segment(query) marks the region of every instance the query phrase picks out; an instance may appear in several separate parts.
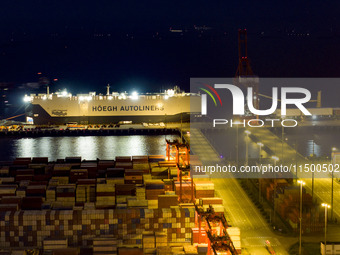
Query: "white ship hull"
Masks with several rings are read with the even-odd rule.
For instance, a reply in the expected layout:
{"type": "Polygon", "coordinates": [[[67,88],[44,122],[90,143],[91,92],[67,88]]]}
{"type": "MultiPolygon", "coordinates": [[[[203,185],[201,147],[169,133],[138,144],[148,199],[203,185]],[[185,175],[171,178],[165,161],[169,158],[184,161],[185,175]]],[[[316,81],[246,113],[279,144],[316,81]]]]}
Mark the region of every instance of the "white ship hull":
{"type": "Polygon", "coordinates": [[[127,98],[121,98],[117,96],[95,96],[84,98],[77,96],[70,96],[46,95],[32,96],[31,105],[31,111],[29,115],[33,118],[34,124],[40,125],[47,124],[64,124],[70,122],[77,122],[81,124],[86,124],[117,123],[121,121],[132,121],[133,123],[152,122],[167,122],[190,121],[190,114],[196,114],[200,112],[200,96],[196,95],[180,93],[170,97],[163,95],[142,95],[137,98],[125,97],[127,98]]]}

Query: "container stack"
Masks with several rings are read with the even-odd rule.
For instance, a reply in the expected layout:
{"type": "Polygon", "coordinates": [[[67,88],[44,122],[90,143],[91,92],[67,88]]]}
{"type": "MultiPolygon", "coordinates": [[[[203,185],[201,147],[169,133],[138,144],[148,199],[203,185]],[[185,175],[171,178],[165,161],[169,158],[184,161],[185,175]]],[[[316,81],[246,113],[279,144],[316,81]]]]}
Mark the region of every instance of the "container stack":
{"type": "Polygon", "coordinates": [[[168,241],[167,234],[164,232],[156,232],[155,235],[155,241],[156,245],[154,245],[158,248],[159,247],[167,247],[168,245],[168,241]]]}
{"type": "Polygon", "coordinates": [[[159,195],[158,198],[158,208],[160,209],[165,208],[169,208],[173,206],[178,206],[178,195],[170,195],[164,194],[166,195],[159,195]]]}
{"type": "Polygon", "coordinates": [[[189,245],[185,245],[183,248],[185,254],[188,255],[198,255],[197,248],[195,246],[189,245]]]}
{"type": "Polygon", "coordinates": [[[26,196],[26,192],[27,186],[19,186],[16,190],[16,196],[20,197],[24,197],[26,196]]]}
{"type": "Polygon", "coordinates": [[[116,157],[116,161],[115,166],[117,168],[124,168],[125,170],[128,169],[133,169],[133,164],[131,158],[132,157],[128,157],[122,156],[120,157],[116,157]]]}
{"type": "Polygon", "coordinates": [[[53,250],[53,251],[52,255],[79,255],[80,253],[79,249],[77,248],[67,248],[65,249],[59,249],[53,250]]]}
{"type": "Polygon", "coordinates": [[[162,247],[157,247],[156,254],[157,255],[172,255],[171,248],[172,247],[166,246],[160,246],[162,247]]]}
{"type": "Polygon", "coordinates": [[[177,166],[175,167],[169,167],[170,177],[172,179],[177,179],[178,171],[179,171],[177,166]]]}
{"type": "MultiPolygon", "coordinates": [[[[13,177],[1,177],[0,179],[0,183],[5,185],[6,184],[13,184],[15,182],[15,178],[13,177]]],[[[28,182],[29,184],[29,180],[22,180],[28,182]]]]}
{"type": "Polygon", "coordinates": [[[0,209],[0,211],[4,212],[9,211],[15,212],[21,208],[21,203],[22,199],[21,197],[9,196],[7,197],[5,196],[1,198],[0,209]]]}
{"type": "Polygon", "coordinates": [[[45,198],[46,196],[46,184],[44,185],[28,185],[27,189],[26,190],[26,196],[29,197],[40,197],[45,198]]]}
{"type": "Polygon", "coordinates": [[[15,196],[17,187],[18,186],[14,184],[10,184],[8,185],[1,185],[0,188],[0,198],[4,196],[15,196]]]}
{"type": "Polygon", "coordinates": [[[107,255],[116,255],[117,253],[117,240],[113,237],[101,237],[99,238],[94,238],[93,241],[93,255],[100,255],[104,254],[107,255]]]}
{"type": "Polygon", "coordinates": [[[24,197],[23,199],[22,197],[22,201],[21,208],[23,210],[41,210],[43,202],[43,198],[41,197],[24,197]]]}
{"type": "Polygon", "coordinates": [[[9,174],[9,166],[0,166],[0,174],[1,178],[3,176],[8,176],[9,174]]]}
{"type": "Polygon", "coordinates": [[[125,170],[125,175],[124,180],[125,184],[143,184],[143,171],[141,170],[125,170]]]}
{"type": "Polygon", "coordinates": [[[163,155],[149,155],[148,157],[148,161],[151,162],[158,162],[165,161],[165,156],[163,155]]]}
{"type": "MultiPolygon", "coordinates": [[[[61,239],[66,238],[70,246],[88,246],[92,237],[96,236],[109,235],[115,236],[119,240],[123,240],[122,244],[138,246],[143,246],[142,235],[143,231],[160,232],[166,234],[167,242],[175,243],[191,242],[191,230],[194,226],[195,214],[195,208],[181,208],[177,207],[171,208],[155,209],[137,208],[131,207],[127,209],[98,209],[87,207],[90,204],[84,205],[84,210],[45,210],[23,211],[12,211],[0,212],[0,243],[1,247],[12,247],[41,246],[43,240],[50,237],[54,239],[61,239]],[[10,231],[17,231],[20,230],[15,236],[9,236],[10,231]]],[[[164,236],[160,236],[159,242],[165,243],[164,236]]]]}
{"type": "Polygon", "coordinates": [[[52,202],[56,201],[56,186],[48,186],[47,190],[46,191],[46,201],[48,202],[52,202]]]}
{"type": "Polygon", "coordinates": [[[146,190],[144,185],[136,185],[136,196],[137,200],[145,200],[146,198],[146,190]]]}
{"type": "Polygon", "coordinates": [[[143,172],[145,174],[149,174],[150,172],[150,166],[148,161],[148,157],[146,156],[133,156],[132,159],[133,165],[133,169],[135,170],[139,170],[143,172]]]}
{"type": "Polygon", "coordinates": [[[198,255],[207,255],[208,251],[208,244],[199,244],[198,243],[197,248],[198,255]]]}
{"type": "Polygon", "coordinates": [[[165,188],[163,180],[153,179],[151,180],[147,180],[144,182],[146,187],[146,199],[149,200],[158,200],[158,195],[162,195],[165,194],[165,188]]]}
{"type": "Polygon", "coordinates": [[[75,201],[80,202],[95,202],[96,198],[96,180],[94,179],[82,179],[77,181],[77,192],[79,188],[79,197],[77,196],[78,200],[75,201]]]}
{"type": "Polygon", "coordinates": [[[66,157],[65,160],[66,163],[75,164],[79,163],[80,165],[81,161],[81,157],[66,157]]]}
{"type": "Polygon", "coordinates": [[[22,157],[20,158],[16,158],[13,163],[13,166],[23,166],[27,168],[28,166],[28,165],[32,163],[32,159],[28,157],[22,157]]]}
{"type": "MultiPolygon", "coordinates": [[[[108,168],[112,168],[115,167],[115,161],[113,160],[99,160],[97,164],[98,168],[97,166],[98,170],[104,170],[108,168]]],[[[83,163],[82,165],[83,167],[83,164],[87,164],[88,163],[83,163]]]]}
{"type": "Polygon", "coordinates": [[[199,200],[199,204],[200,206],[213,205],[223,205],[223,200],[221,198],[215,197],[210,197],[206,198],[200,198],[199,200]]]}
{"type": "Polygon", "coordinates": [[[0,203],[3,205],[16,205],[19,210],[21,206],[21,204],[22,198],[17,196],[3,196],[1,199],[0,203]]]}
{"type": "Polygon", "coordinates": [[[57,239],[49,238],[44,240],[43,241],[43,248],[45,251],[48,250],[67,249],[68,245],[68,240],[65,238],[61,239],[57,239]]]}
{"type": "Polygon", "coordinates": [[[67,185],[69,182],[69,177],[67,176],[53,176],[52,179],[53,180],[58,182],[58,186],[59,184],[62,185],[67,185]]]}
{"type": "Polygon", "coordinates": [[[173,191],[174,189],[174,184],[173,179],[163,179],[163,180],[165,187],[165,191],[173,191]]]}
{"type": "MultiPolygon", "coordinates": [[[[164,177],[161,170],[158,176],[150,174],[150,166],[167,169],[173,168],[173,163],[163,163],[164,156],[139,156],[135,157],[117,157],[115,161],[102,160],[81,162],[81,158],[69,158],[53,163],[36,161],[32,162],[28,159],[17,160],[15,165],[1,167],[0,192],[0,247],[28,247],[39,246],[47,245],[61,246],[60,240],[67,239],[69,246],[91,246],[93,239],[99,236],[108,235],[117,238],[117,246],[124,245],[148,249],[146,252],[155,254],[158,248],[165,247],[171,243],[186,243],[191,242],[192,234],[191,230],[194,226],[195,214],[195,209],[178,203],[178,196],[175,192],[173,180],[168,179],[168,173],[164,181],[152,178],[164,177]],[[23,179],[17,182],[14,177],[22,175],[31,175],[33,172],[34,178],[23,179]],[[147,235],[143,237],[144,231],[151,231],[147,235]]],[[[112,250],[96,250],[96,252],[117,252],[112,250]]],[[[177,167],[172,170],[177,172],[177,167]]]]}
{"type": "Polygon", "coordinates": [[[70,183],[77,183],[78,180],[83,179],[88,179],[88,170],[86,169],[72,169],[70,172],[70,183]]]}
{"type": "Polygon", "coordinates": [[[133,166],[133,170],[135,170],[142,171],[143,175],[146,174],[150,174],[150,168],[149,163],[141,163],[135,164],[134,162],[133,166]]]}
{"type": "Polygon", "coordinates": [[[111,184],[98,184],[97,182],[96,189],[96,207],[97,209],[112,208],[113,210],[115,203],[115,186],[111,184]]]}
{"type": "Polygon", "coordinates": [[[125,182],[125,178],[124,180],[125,174],[125,169],[123,168],[108,168],[106,171],[105,175],[106,177],[106,182],[110,184],[124,184],[125,182]]]}
{"type": "Polygon", "coordinates": [[[154,252],[156,247],[155,242],[156,242],[155,233],[151,232],[149,233],[147,233],[143,234],[143,240],[142,242],[143,246],[144,254],[149,254],[154,252]]]}
{"type": "Polygon", "coordinates": [[[144,255],[143,250],[139,248],[133,248],[119,247],[118,250],[118,255],[144,255]]]}
{"type": "Polygon", "coordinates": [[[159,166],[158,163],[155,167],[154,164],[151,164],[151,174],[153,178],[164,179],[168,179],[170,174],[169,169],[169,167],[159,166]]]}
{"type": "MultiPolygon", "coordinates": [[[[273,204],[275,202],[275,208],[277,213],[292,227],[293,231],[298,232],[299,212],[300,190],[299,186],[289,184],[286,180],[274,179],[265,179],[261,181],[261,191],[264,191],[266,193],[262,193],[269,203],[273,204]],[[276,198],[274,202],[274,191],[276,196],[276,198]]],[[[302,201],[304,210],[302,218],[302,228],[305,233],[317,232],[321,232],[324,228],[323,215],[322,210],[320,213],[320,206],[313,204],[312,198],[310,194],[306,193],[306,191],[303,187],[302,192],[302,201]]]]}
{"type": "Polygon", "coordinates": [[[136,186],[133,184],[116,184],[116,204],[126,204],[128,198],[135,198],[136,192],[136,186]]]}
{"type": "Polygon", "coordinates": [[[240,229],[236,227],[229,227],[228,229],[227,227],[227,232],[236,250],[238,254],[241,254],[241,242],[240,233],[240,229]]]}
{"type": "Polygon", "coordinates": [[[137,198],[128,198],[127,201],[127,206],[129,207],[133,207],[148,208],[148,200],[137,200],[137,198]]]}
{"type": "MultiPolygon", "coordinates": [[[[96,178],[98,170],[98,167],[101,166],[101,161],[99,161],[97,165],[97,162],[83,162],[80,164],[80,168],[86,170],[87,170],[87,178],[82,178],[80,179],[85,179],[90,178],[88,179],[92,179],[96,178]]],[[[107,165],[111,166],[111,162],[107,165]]]]}
{"type": "Polygon", "coordinates": [[[63,206],[73,206],[75,202],[76,194],[75,189],[76,191],[76,187],[75,184],[68,184],[66,185],[58,185],[56,189],[56,201],[60,203],[63,206]]]}
{"type": "Polygon", "coordinates": [[[214,187],[214,183],[213,183],[209,181],[196,181],[194,182],[195,192],[195,197],[197,198],[201,198],[214,197],[215,190],[214,187]]]}
{"type": "Polygon", "coordinates": [[[197,255],[197,249],[194,247],[189,245],[185,245],[183,246],[179,246],[171,247],[171,252],[167,254],[176,255],[197,255]]]}
{"type": "Polygon", "coordinates": [[[86,186],[82,185],[77,185],[76,190],[76,203],[83,203],[87,202],[87,191],[86,186]]]}
{"type": "Polygon", "coordinates": [[[15,181],[18,182],[22,181],[23,180],[28,180],[32,181],[34,177],[34,170],[32,169],[19,169],[14,172],[16,172],[15,181]]]}
{"type": "Polygon", "coordinates": [[[158,164],[160,167],[168,167],[168,168],[172,167],[176,168],[177,166],[176,162],[174,161],[159,161],[158,164]]]}
{"type": "Polygon", "coordinates": [[[149,156],[132,156],[132,162],[135,164],[145,164],[149,162],[148,157],[149,156]]]}
{"type": "Polygon", "coordinates": [[[53,168],[53,172],[52,173],[53,177],[51,178],[58,180],[59,182],[59,184],[68,184],[69,182],[69,178],[72,165],[73,164],[55,164],[53,168]]]}
{"type": "Polygon", "coordinates": [[[184,182],[183,180],[182,185],[182,187],[179,181],[175,181],[174,183],[175,187],[175,193],[178,195],[182,194],[182,199],[189,200],[191,199],[192,195],[193,194],[191,181],[184,182]]]}

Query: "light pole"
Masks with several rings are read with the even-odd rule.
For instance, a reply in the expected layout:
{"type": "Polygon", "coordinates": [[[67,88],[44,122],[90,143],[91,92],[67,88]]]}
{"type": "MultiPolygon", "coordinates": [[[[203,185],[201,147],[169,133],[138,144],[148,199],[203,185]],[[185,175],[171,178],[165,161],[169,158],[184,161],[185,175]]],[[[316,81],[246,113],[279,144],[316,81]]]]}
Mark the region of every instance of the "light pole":
{"type": "MultiPolygon", "coordinates": [[[[239,140],[238,133],[239,125],[243,123],[238,120],[236,120],[236,121],[232,123],[235,125],[236,125],[236,164],[238,169],[239,163],[239,140]]],[[[243,124],[245,123],[244,121],[243,124]]]]}
{"type": "MultiPolygon", "coordinates": [[[[313,203],[314,193],[314,171],[312,171],[312,201],[313,203]]],[[[313,139],[312,141],[313,144],[312,149],[312,161],[314,164],[314,149],[315,143],[313,139]]]]}
{"type": "MultiPolygon", "coordinates": [[[[297,143],[292,144],[294,145],[295,155],[295,166],[297,170],[297,143]]],[[[297,180],[298,176],[296,175],[298,175],[296,171],[295,177],[297,180]]]]}
{"type": "MultiPolygon", "coordinates": [[[[274,168],[276,165],[277,161],[279,161],[279,158],[277,156],[273,156],[271,157],[274,161],[274,168]]],[[[275,171],[274,170],[274,172],[275,172],[275,171]]]]}
{"type": "Polygon", "coordinates": [[[238,155],[239,157],[238,153],[239,155],[239,147],[238,132],[238,126],[237,124],[236,131],[236,164],[238,169],[239,164],[239,160],[238,155]]]}
{"type": "Polygon", "coordinates": [[[305,185],[305,182],[301,180],[299,180],[296,182],[300,184],[300,210],[299,221],[300,225],[299,240],[299,255],[301,255],[302,249],[302,186],[305,185]]]}
{"type": "Polygon", "coordinates": [[[322,206],[325,207],[325,228],[324,243],[324,254],[326,254],[326,249],[327,233],[327,212],[328,208],[332,207],[331,206],[325,203],[322,203],[322,206]]]}
{"type": "Polygon", "coordinates": [[[246,138],[246,166],[248,166],[248,162],[249,154],[248,149],[249,139],[249,135],[252,133],[248,130],[245,130],[246,138]]]}
{"type": "Polygon", "coordinates": [[[333,218],[333,198],[334,184],[334,175],[332,170],[331,183],[331,204],[332,208],[331,211],[331,221],[333,218]]]}
{"type": "MultiPolygon", "coordinates": [[[[334,184],[334,171],[332,171],[331,182],[331,222],[333,219],[333,200],[334,184]]],[[[337,148],[336,147],[332,147],[332,156],[333,158],[333,153],[337,151],[337,148]]]]}
{"type": "MultiPolygon", "coordinates": [[[[263,143],[259,142],[257,144],[259,147],[259,163],[261,166],[261,160],[262,154],[261,156],[262,148],[264,145],[263,143]]],[[[259,178],[259,201],[260,203],[262,199],[261,198],[261,178],[259,178]]]]}
{"type": "MultiPolygon", "coordinates": [[[[274,189],[273,200],[274,204],[273,202],[273,212],[274,210],[273,214],[274,212],[273,217],[273,221],[275,225],[276,214],[275,213],[275,206],[276,190],[276,185],[274,185],[274,189]]],[[[279,161],[279,158],[278,157],[274,155],[275,156],[272,156],[273,161],[274,159],[274,179],[276,179],[276,173],[275,169],[277,161],[279,161]]]]}
{"type": "Polygon", "coordinates": [[[283,157],[284,145],[284,126],[282,126],[281,142],[281,145],[282,149],[281,147],[282,151],[282,162],[284,157],[284,155],[283,157]]]}
{"type": "Polygon", "coordinates": [[[261,158],[262,154],[261,156],[262,150],[262,146],[263,148],[264,144],[260,142],[257,143],[257,144],[259,147],[259,164],[261,164],[261,158]]]}

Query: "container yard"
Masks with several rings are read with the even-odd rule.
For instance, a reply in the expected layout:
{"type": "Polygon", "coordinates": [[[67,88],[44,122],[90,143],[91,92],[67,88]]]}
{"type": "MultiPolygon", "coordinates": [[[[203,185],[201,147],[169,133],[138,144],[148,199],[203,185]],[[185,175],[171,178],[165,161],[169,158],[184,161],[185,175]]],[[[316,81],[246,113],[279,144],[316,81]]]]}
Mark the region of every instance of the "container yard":
{"type": "MultiPolygon", "coordinates": [[[[274,205],[276,212],[282,219],[288,223],[291,229],[295,232],[299,232],[299,211],[300,191],[300,187],[295,186],[290,183],[285,179],[261,179],[261,194],[264,194],[264,199],[266,199],[270,204],[274,205]]],[[[320,209],[320,206],[312,201],[312,197],[303,187],[302,192],[302,201],[303,207],[302,216],[302,228],[305,233],[322,232],[324,228],[324,215],[322,209],[320,209]]]]}
{"type": "Polygon", "coordinates": [[[160,155],[117,157],[111,160],[84,160],[80,157],[67,157],[50,163],[47,157],[18,158],[12,162],[0,162],[0,245],[11,254],[156,254],[241,254],[240,229],[228,226],[224,213],[222,198],[215,197],[214,183],[202,178],[194,179],[180,169],[188,163],[189,148],[175,142],[167,145],[167,156],[160,155]]]}

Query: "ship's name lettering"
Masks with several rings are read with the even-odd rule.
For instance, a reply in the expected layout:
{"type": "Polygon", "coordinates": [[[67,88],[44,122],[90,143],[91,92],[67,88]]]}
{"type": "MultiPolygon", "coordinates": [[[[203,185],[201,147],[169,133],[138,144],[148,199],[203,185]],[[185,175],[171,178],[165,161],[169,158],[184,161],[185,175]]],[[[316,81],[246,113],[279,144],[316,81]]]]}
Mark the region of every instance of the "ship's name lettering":
{"type": "Polygon", "coordinates": [[[106,111],[128,111],[163,111],[165,107],[161,106],[152,105],[150,106],[122,106],[119,108],[116,106],[102,106],[98,105],[100,106],[92,106],[92,111],[99,111],[97,112],[106,111]]]}

